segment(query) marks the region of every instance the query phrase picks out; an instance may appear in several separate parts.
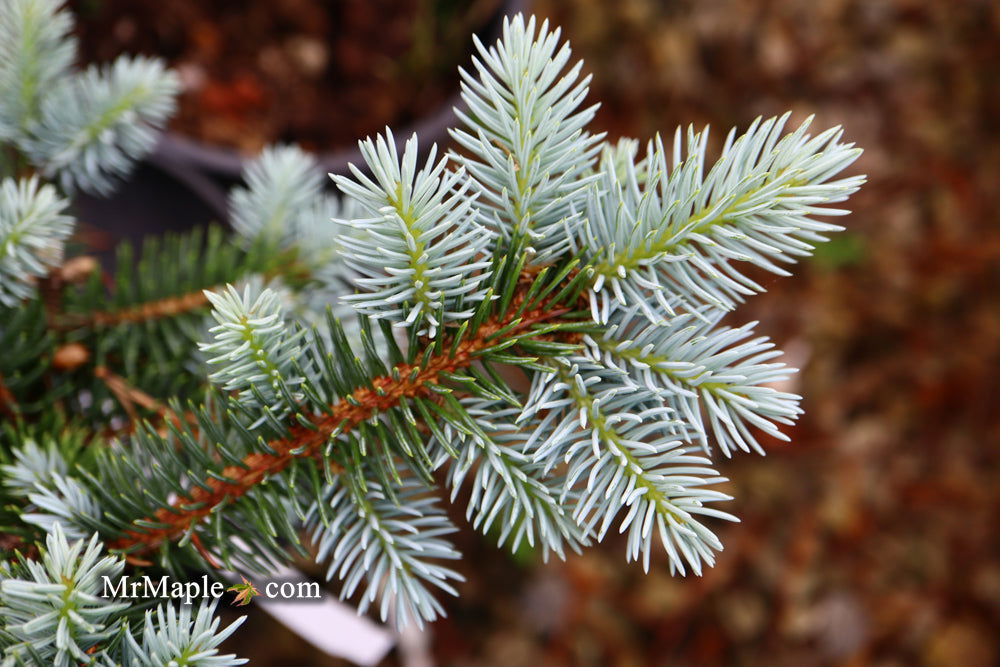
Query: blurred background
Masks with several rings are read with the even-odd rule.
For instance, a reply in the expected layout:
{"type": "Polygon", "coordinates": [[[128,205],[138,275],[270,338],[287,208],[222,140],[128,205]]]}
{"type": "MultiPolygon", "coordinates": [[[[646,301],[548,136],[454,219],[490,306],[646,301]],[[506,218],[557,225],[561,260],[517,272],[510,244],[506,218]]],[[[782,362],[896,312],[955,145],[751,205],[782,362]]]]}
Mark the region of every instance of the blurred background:
{"type": "MultiPolygon", "coordinates": [[[[703,578],[673,579],[661,557],[648,574],[624,563],[624,545],[614,539],[566,562],[542,564],[534,553],[506,554],[471,532],[458,535],[467,582],[417,650],[390,654],[387,664],[504,665],[920,665],[975,667],[1000,664],[1000,215],[1000,4],[991,0],[536,0],[529,9],[558,23],[594,77],[590,99],[602,103],[596,125],[613,137],[670,134],[678,124],[712,125],[719,140],[731,126],[745,127],[755,118],[794,110],[793,124],[815,113],[817,129],[840,124],[865,153],[852,169],[870,181],[851,201],[847,229],[789,278],[766,278],[768,293],[751,299],[737,317],[757,320],[802,371],[790,384],[804,399],[805,416],[790,432],[792,444],[772,443],[765,458],[747,455],[720,462],[742,524],[720,527],[726,550],[703,578]]],[[[446,103],[455,86],[451,71],[468,56],[468,32],[486,29],[502,2],[230,2],[80,0],[85,48],[97,60],[121,50],[163,53],[179,66],[189,91],[175,130],[200,140],[249,151],[270,141],[296,139],[326,152],[387,124],[404,128],[446,103]],[[250,13],[241,50],[227,46],[227,18],[238,4],[250,13]],[[346,92],[322,89],[307,81],[311,72],[344,83],[346,92]],[[452,61],[436,63],[437,43],[452,61]],[[422,19],[432,4],[437,22],[422,19]]],[[[338,665],[264,617],[255,615],[229,647],[258,665],[338,665]]]]}

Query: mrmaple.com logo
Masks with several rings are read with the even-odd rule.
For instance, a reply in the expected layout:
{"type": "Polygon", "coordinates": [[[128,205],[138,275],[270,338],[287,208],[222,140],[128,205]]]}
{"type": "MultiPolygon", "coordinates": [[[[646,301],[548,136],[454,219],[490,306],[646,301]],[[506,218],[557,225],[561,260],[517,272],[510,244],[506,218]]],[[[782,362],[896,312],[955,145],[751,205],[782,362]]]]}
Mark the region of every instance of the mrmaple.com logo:
{"type": "Polygon", "coordinates": [[[107,576],[102,577],[103,588],[102,593],[103,598],[133,600],[166,598],[190,604],[194,601],[212,598],[221,598],[227,591],[235,593],[234,604],[245,605],[253,598],[261,595],[267,599],[294,600],[320,600],[322,595],[319,583],[304,581],[270,581],[258,588],[244,577],[240,583],[227,588],[224,583],[214,580],[203,574],[200,579],[182,581],[173,579],[166,575],[156,578],[146,575],[139,577],[123,576],[115,580],[107,576]]]}

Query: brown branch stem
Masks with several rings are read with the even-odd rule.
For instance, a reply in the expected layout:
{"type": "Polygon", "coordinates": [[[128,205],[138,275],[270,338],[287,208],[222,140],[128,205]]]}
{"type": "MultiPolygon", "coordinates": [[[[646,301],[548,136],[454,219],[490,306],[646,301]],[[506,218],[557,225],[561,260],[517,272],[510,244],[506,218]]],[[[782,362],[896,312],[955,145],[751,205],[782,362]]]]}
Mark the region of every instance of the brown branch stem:
{"type": "Polygon", "coordinates": [[[130,419],[129,432],[133,431],[140,418],[135,408],[136,405],[156,414],[164,423],[169,422],[179,426],[183,420],[190,424],[196,423],[193,415],[187,414],[182,417],[158,400],[131,384],[124,378],[112,372],[104,366],[99,365],[94,368],[94,376],[102,380],[125,410],[130,419]]]}
{"type": "Polygon", "coordinates": [[[190,293],[135,305],[121,310],[99,311],[83,314],[63,314],[57,321],[57,328],[66,329],[80,327],[110,327],[125,323],[132,324],[174,316],[202,308],[209,303],[204,291],[200,290],[190,293]]]}
{"type": "MultiPolygon", "coordinates": [[[[331,407],[330,414],[315,415],[311,418],[312,428],[294,422],[287,437],[269,442],[267,447],[275,453],[256,452],[246,456],[240,465],[227,466],[220,474],[226,481],[213,476],[192,488],[188,496],[177,500],[168,508],[162,508],[145,521],[164,525],[160,528],[131,529],[108,545],[111,549],[127,552],[130,560],[141,562],[136,556],[153,550],[163,543],[175,539],[213,512],[221,504],[241,497],[267,478],[284,470],[296,459],[316,457],[334,432],[344,433],[377,414],[398,405],[401,398],[426,398],[434,394],[429,386],[439,384],[441,373],[450,373],[469,366],[474,362],[476,353],[495,344],[489,337],[513,321],[489,320],[482,324],[474,336],[462,340],[452,356],[449,343],[444,345],[444,353],[431,357],[425,367],[406,364],[396,366],[396,374],[374,378],[371,388],[360,388],[351,394],[351,400],[342,400],[331,407]]],[[[507,333],[511,335],[527,330],[532,325],[554,319],[566,313],[569,309],[540,306],[522,314],[520,322],[507,333]]]]}

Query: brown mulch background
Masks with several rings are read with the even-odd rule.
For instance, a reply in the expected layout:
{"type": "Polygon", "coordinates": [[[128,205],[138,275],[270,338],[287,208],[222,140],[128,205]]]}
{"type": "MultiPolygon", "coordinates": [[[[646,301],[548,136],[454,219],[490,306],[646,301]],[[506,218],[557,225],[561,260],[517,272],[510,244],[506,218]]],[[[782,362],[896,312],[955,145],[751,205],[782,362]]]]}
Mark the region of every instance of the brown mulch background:
{"type": "MultiPolygon", "coordinates": [[[[744,127],[755,117],[793,110],[797,121],[816,113],[816,127],[844,124],[848,137],[867,149],[855,170],[869,175],[869,184],[852,200],[847,232],[798,269],[797,277],[768,280],[769,293],[751,300],[739,317],[756,320],[804,369],[794,382],[807,410],[788,445],[773,443],[766,458],[744,455],[719,465],[733,481],[731,508],[744,523],[720,528],[726,551],[703,578],[671,579],[662,557],[648,575],[624,562],[624,545],[613,540],[565,563],[539,564],[500,553],[474,535],[460,536],[467,582],[459,600],[448,601],[449,618],[433,626],[430,651],[441,665],[894,665],[990,666],[1000,661],[1000,477],[1000,219],[1000,141],[1000,4],[984,0],[761,0],[741,2],[710,0],[545,0],[535,10],[556,19],[595,76],[591,99],[604,103],[597,123],[611,134],[644,137],[688,123],[711,123],[721,137],[731,125],[744,127]]],[[[258,643],[248,631],[232,646],[258,665],[340,665],[313,655],[291,658],[299,643],[282,629],[262,625],[258,643]]]]}
{"type": "Polygon", "coordinates": [[[184,87],[170,128],[190,138],[255,154],[270,143],[295,142],[310,150],[327,151],[355,146],[356,140],[390,125],[400,128],[440,109],[458,86],[457,66],[465,63],[474,50],[468,34],[484,31],[500,5],[500,0],[256,0],[181,0],[137,2],[133,0],[68,0],[76,15],[82,58],[87,62],[107,62],[122,53],[155,55],[165,58],[178,73],[184,87]]]}

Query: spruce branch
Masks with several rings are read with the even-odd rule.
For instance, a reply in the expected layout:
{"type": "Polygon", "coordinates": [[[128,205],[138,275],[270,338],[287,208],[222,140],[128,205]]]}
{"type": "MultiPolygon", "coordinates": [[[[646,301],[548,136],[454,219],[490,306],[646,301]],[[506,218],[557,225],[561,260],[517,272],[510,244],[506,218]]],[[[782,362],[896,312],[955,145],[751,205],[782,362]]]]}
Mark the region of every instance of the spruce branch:
{"type": "Polygon", "coordinates": [[[66,475],[69,467],[65,458],[54,440],[49,440],[43,448],[33,438],[26,438],[22,446],[13,450],[11,463],[1,466],[4,476],[3,485],[11,495],[18,497],[26,497],[37,489],[37,485],[46,486],[52,485],[54,475],[66,475]]]}
{"type": "Polygon", "coordinates": [[[792,424],[802,411],[798,406],[799,396],[774,389],[771,384],[785,380],[795,370],[773,360],[782,355],[766,337],[751,338],[756,322],[733,328],[718,325],[724,312],[707,309],[676,316],[663,323],[650,323],[637,306],[612,313],[608,327],[600,337],[584,336],[588,358],[628,374],[628,381],[657,394],[694,428],[688,432],[708,453],[710,437],[727,457],[737,450],[763,452],[754,431],[759,430],[779,440],[788,440],[778,426],[792,424]]]}
{"type": "Polygon", "coordinates": [[[429,585],[457,596],[459,592],[448,582],[464,580],[460,574],[434,561],[459,559],[460,555],[442,536],[456,531],[421,481],[413,478],[404,478],[400,487],[391,495],[377,482],[370,482],[365,489],[353,488],[350,483],[332,487],[328,498],[323,499],[324,510],[316,508],[307,518],[306,527],[313,527],[313,539],[318,548],[317,561],[329,560],[327,579],[337,577],[344,581],[341,598],[351,597],[366,578],[368,585],[362,595],[359,611],[363,612],[381,596],[380,615],[383,621],[390,618],[390,609],[394,607],[393,620],[399,628],[413,621],[419,626],[445,614],[442,606],[428,590],[429,585]]]}
{"type": "Polygon", "coordinates": [[[73,538],[82,538],[93,533],[100,526],[101,507],[87,486],[75,477],[52,474],[49,482],[45,484],[37,483],[35,492],[28,494],[29,506],[22,516],[23,522],[40,527],[50,534],[57,524],[62,526],[67,536],[73,538]]]}
{"type": "Polygon", "coordinates": [[[252,242],[263,237],[274,243],[294,241],[295,225],[299,217],[308,212],[315,199],[320,197],[323,184],[323,175],[315,158],[294,146],[266,147],[257,158],[248,164],[243,173],[244,186],[234,188],[229,197],[229,207],[234,231],[246,242],[252,242]]]}
{"type": "Polygon", "coordinates": [[[548,412],[529,447],[534,459],[550,469],[559,462],[569,463],[562,498],[577,490],[573,517],[588,533],[597,526],[596,537],[600,542],[621,512],[625,512],[618,531],[629,531],[627,553],[629,560],[643,559],[644,568],[648,570],[654,527],[670,559],[671,570],[685,573],[685,561],[695,573],[701,574],[703,563],[714,564],[713,550],[723,549],[717,537],[696,519],[700,514],[735,521],[736,517],[706,505],[732,498],[708,487],[726,481],[711,468],[707,458],[691,455],[683,445],[687,424],[675,418],[654,393],[624,381],[622,373],[580,357],[554,359],[553,373],[536,375],[526,408],[517,419],[522,422],[530,421],[541,409],[548,412]]]}
{"type": "Polygon", "coordinates": [[[117,248],[115,275],[105,276],[93,271],[80,278],[75,285],[60,280],[56,286],[61,290],[56,299],[53,327],[60,331],[113,329],[164,321],[194,313],[201,315],[210,303],[205,292],[218,290],[245,277],[260,275],[272,278],[281,273],[281,266],[291,275],[296,270],[295,253],[263,241],[241,248],[230,243],[220,228],[213,226],[206,229],[197,229],[185,234],[173,234],[145,239],[138,251],[138,257],[130,244],[124,243],[117,248]]]}
{"type": "Polygon", "coordinates": [[[91,664],[91,650],[115,636],[120,630],[119,613],[129,606],[99,597],[102,576],[116,577],[123,571],[124,563],[110,556],[101,557],[101,547],[96,534],[86,543],[82,540],[69,544],[59,524],[54,524],[40,562],[25,560],[23,578],[4,578],[0,585],[3,600],[0,615],[4,620],[3,629],[14,641],[3,647],[5,658],[25,657],[33,653],[47,659],[46,663],[59,667],[69,667],[80,663],[91,664]]]}
{"type": "Polygon", "coordinates": [[[235,187],[229,196],[229,210],[234,230],[246,248],[261,243],[286,250],[295,249],[297,261],[301,262],[322,281],[329,282],[337,272],[337,227],[332,220],[341,217],[355,218],[353,201],[348,198],[340,200],[322,191],[326,176],[315,158],[294,145],[266,147],[257,158],[249,162],[242,173],[246,187],[235,187]]]}
{"type": "Polygon", "coordinates": [[[47,327],[43,305],[36,300],[20,308],[6,308],[0,305],[0,355],[0,372],[4,394],[2,402],[6,409],[18,420],[37,412],[50,401],[57,401],[63,392],[45,386],[45,375],[48,365],[46,361],[54,354],[54,337],[47,327]]]}
{"type": "MultiPolygon", "coordinates": [[[[839,176],[859,154],[837,128],[810,137],[807,124],[783,135],[786,117],[756,122],[743,134],[730,133],[719,160],[709,168],[706,133],[677,134],[671,151],[656,137],[641,156],[635,139],[609,144],[586,130],[595,110],[584,106],[589,80],[549,24],[518,16],[504,21],[502,38],[490,48],[478,42],[472,70],[462,73],[462,127],[453,133],[461,152],[418,163],[416,137],[398,151],[390,132],[361,142],[364,163],[336,181],[344,198],[327,195],[317,161],[295,147],[272,147],[251,163],[230,199],[236,243],[218,229],[146,241],[135,262],[130,246],[121,247],[114,275],[100,273],[88,258],[59,264],[70,224],[55,188],[32,177],[0,184],[0,411],[14,420],[0,429],[0,513],[15,546],[50,535],[49,552],[73,553],[64,536],[98,537],[130,565],[185,576],[192,568],[266,571],[307,551],[308,536],[343,593],[403,623],[429,621],[444,613],[434,590],[455,594],[461,576],[447,564],[460,556],[446,537],[455,530],[435,498],[441,484],[455,501],[468,489],[466,515],[472,526],[512,548],[530,546],[561,557],[617,530],[626,535],[626,557],[649,567],[655,542],[662,544],[672,572],[700,574],[723,547],[711,523],[736,518],[717,505],[729,499],[709,458],[716,451],[761,451],[760,432],[776,438],[799,415],[798,397],[770,386],[790,373],[768,339],[754,335],[754,324],[725,327],[723,313],[760,288],[746,265],[779,274],[839,226],[814,218],[845,213],[829,207],[855,192],[864,177],[839,176]],[[531,390],[520,390],[507,371],[526,374],[531,390]]],[[[36,38],[67,49],[66,29],[50,0],[0,0],[0,15],[21,17],[0,30],[21,60],[0,63],[0,88],[13,85],[13,101],[0,100],[0,135],[18,173],[29,163],[64,188],[106,192],[151,145],[172,104],[175,78],[155,61],[128,58],[75,75],[33,50],[36,38]],[[31,89],[38,77],[54,79],[44,92],[31,89]]],[[[208,609],[180,611],[162,607],[133,629],[125,610],[59,630],[51,601],[31,606],[23,595],[23,609],[0,607],[0,647],[6,662],[114,664],[239,664],[217,650],[225,635],[208,609]]],[[[0,561],[3,586],[31,569],[20,561],[0,561]]]]}
{"type": "Polygon", "coordinates": [[[755,121],[739,138],[733,129],[728,136],[720,158],[705,175],[707,133],[688,132],[685,144],[678,128],[671,154],[658,137],[648,145],[646,158],[639,166],[603,161],[600,186],[590,191],[586,206],[585,224],[577,226],[576,244],[590,248],[588,255],[594,260],[591,299],[594,319],[607,322],[612,304],[639,306],[653,323],[663,320],[657,310],[673,315],[678,307],[690,312],[703,305],[730,310],[747,296],[764,290],[733,263],[747,262],[779,275],[789,275],[780,265],[810,255],[814,245],[827,239],[824,234],[842,229],[839,225],[814,220],[812,216],[842,216],[849,212],[826,205],[845,200],[864,183],[864,177],[833,178],[855,161],[862,151],[840,141],[844,131],[835,127],[812,137],[807,133],[811,118],[789,135],[780,136],[789,114],[781,117],[755,121]]]}
{"type": "Polygon", "coordinates": [[[524,542],[533,547],[540,546],[545,560],[552,551],[564,559],[566,546],[577,552],[589,543],[587,532],[578,525],[560,503],[563,482],[561,478],[547,475],[542,464],[534,460],[530,449],[531,432],[518,427],[515,421],[520,410],[503,400],[468,397],[462,400],[471,419],[465,422],[468,431],[462,431],[449,424],[444,425],[443,442],[437,444],[443,451],[446,446],[458,449],[456,457],[442,451],[440,460],[449,462],[448,481],[454,501],[467,476],[472,473],[473,481],[466,516],[476,528],[487,534],[492,530],[497,534],[498,547],[508,543],[515,552],[524,542]]]}
{"type": "Polygon", "coordinates": [[[135,667],[183,666],[188,667],[227,667],[246,664],[248,660],[236,658],[233,654],[219,655],[218,646],[236,631],[247,617],[242,617],[220,631],[220,621],[215,615],[217,603],[207,604],[201,603],[195,613],[192,605],[182,605],[178,608],[167,604],[161,605],[154,611],[147,611],[143,622],[141,643],[131,633],[126,634],[128,665],[135,667]]]}
{"type": "Polygon", "coordinates": [[[286,326],[276,292],[266,289],[255,295],[248,284],[241,295],[232,285],[220,293],[206,292],[206,296],[214,307],[213,315],[219,324],[210,330],[214,337],[212,344],[199,343],[200,350],[207,355],[217,355],[207,361],[209,365],[221,366],[209,379],[227,391],[241,393],[243,404],[251,408],[271,410],[274,414],[282,414],[300,400],[293,394],[303,378],[291,376],[293,360],[301,352],[297,342],[303,332],[290,336],[283,334],[286,326]]]}
{"type": "MultiPolygon", "coordinates": [[[[229,242],[220,228],[212,227],[181,234],[143,240],[137,257],[128,243],[118,248],[115,273],[105,276],[93,271],[74,282],[61,281],[53,284],[53,292],[45,302],[49,308],[49,329],[54,337],[78,341],[91,351],[92,367],[101,366],[162,404],[172,396],[192,397],[204,388],[204,374],[198,370],[203,362],[196,346],[203,338],[211,305],[204,291],[218,289],[230,283],[241,284],[260,280],[291,285],[293,291],[312,290],[312,281],[302,277],[295,248],[284,249],[262,241],[246,247],[229,242]],[[178,369],[174,372],[162,372],[165,368],[178,369]]],[[[111,388],[102,378],[94,378],[100,381],[91,386],[97,396],[106,396],[111,388]]],[[[109,398],[119,403],[112,390],[109,398]]]]}
{"type": "Polygon", "coordinates": [[[30,136],[19,143],[27,156],[45,177],[56,180],[64,191],[72,192],[78,189],[101,195],[109,195],[118,180],[130,172],[136,160],[145,156],[154,146],[161,128],[174,110],[174,100],[179,88],[178,78],[157,59],[121,57],[106,67],[92,66],[82,72],[63,79],[43,98],[37,120],[30,125],[30,136]]]}
{"type": "Polygon", "coordinates": [[[530,331],[533,326],[558,318],[568,312],[562,308],[553,308],[547,303],[515,317],[483,322],[474,335],[448,343],[447,351],[430,356],[423,364],[398,364],[391,374],[372,379],[369,387],[360,388],[330,408],[327,413],[309,417],[306,425],[297,421],[289,428],[289,436],[267,443],[268,453],[252,453],[237,465],[228,466],[217,476],[204,480],[185,497],[173,502],[170,509],[162,509],[152,516],[133,523],[163,526],[158,528],[140,528],[128,530],[123,536],[108,543],[111,549],[135,556],[151,552],[164,542],[180,537],[185,531],[211,514],[220,505],[244,495],[256,485],[286,469],[294,460],[315,457],[335,433],[343,435],[377,415],[398,405],[404,399],[433,396],[447,375],[470,366],[478,354],[496,346],[490,337],[501,330],[513,335],[530,331]]]}
{"type": "Polygon", "coordinates": [[[133,636],[127,618],[134,611],[130,603],[105,597],[105,578],[114,582],[124,573],[125,563],[116,557],[102,554],[97,534],[86,540],[68,541],[59,523],[53,526],[39,555],[30,559],[21,556],[14,563],[0,562],[0,655],[3,665],[52,665],[58,667],[89,665],[96,667],[186,665],[193,667],[225,667],[246,663],[232,655],[219,655],[217,647],[241,625],[245,616],[220,631],[214,604],[200,604],[195,615],[192,605],[161,604],[155,611],[147,611],[140,636],[133,636]]]}
{"type": "Polygon", "coordinates": [[[375,318],[385,318],[402,327],[412,326],[419,318],[428,325],[427,335],[433,338],[441,325],[470,318],[476,304],[486,296],[482,286],[489,276],[488,246],[491,240],[489,231],[475,222],[475,194],[469,191],[473,185],[462,170],[447,171],[447,157],[435,162],[437,146],[433,146],[424,168],[417,170],[417,136],[407,139],[402,156],[398,155],[392,133],[387,128],[386,135],[360,142],[361,153],[374,176],[374,181],[352,164],[353,179],[337,175],[332,177],[344,194],[358,203],[366,217],[338,221],[353,233],[341,237],[346,264],[361,274],[354,282],[365,291],[343,298],[360,312],[375,318]]]}
{"type": "Polygon", "coordinates": [[[7,177],[0,182],[0,306],[14,306],[34,293],[36,282],[61,262],[65,242],[72,230],[72,220],[65,213],[68,202],[60,197],[52,186],[41,183],[36,177],[16,181],[7,177]]]}
{"type": "Polygon", "coordinates": [[[573,211],[573,201],[583,202],[591,179],[588,175],[599,153],[602,135],[591,135],[585,129],[598,107],[579,108],[587,94],[590,76],[581,77],[582,61],[567,68],[572,52],[567,42],[560,45],[560,29],[549,30],[548,22],[518,15],[504,20],[502,36],[494,46],[487,47],[474,37],[478,56],[473,59],[474,73],[461,68],[462,98],[468,108],[455,110],[464,127],[451,131],[453,139],[467,152],[452,155],[456,162],[466,168],[479,186],[484,222],[506,236],[530,234],[538,263],[566,251],[564,226],[577,217],[573,211]]]}
{"type": "Polygon", "coordinates": [[[41,100],[48,90],[68,74],[76,54],[76,43],[71,34],[73,26],[70,14],[61,10],[62,0],[1,0],[0,5],[0,141],[23,139],[29,124],[37,116],[41,100]]]}

